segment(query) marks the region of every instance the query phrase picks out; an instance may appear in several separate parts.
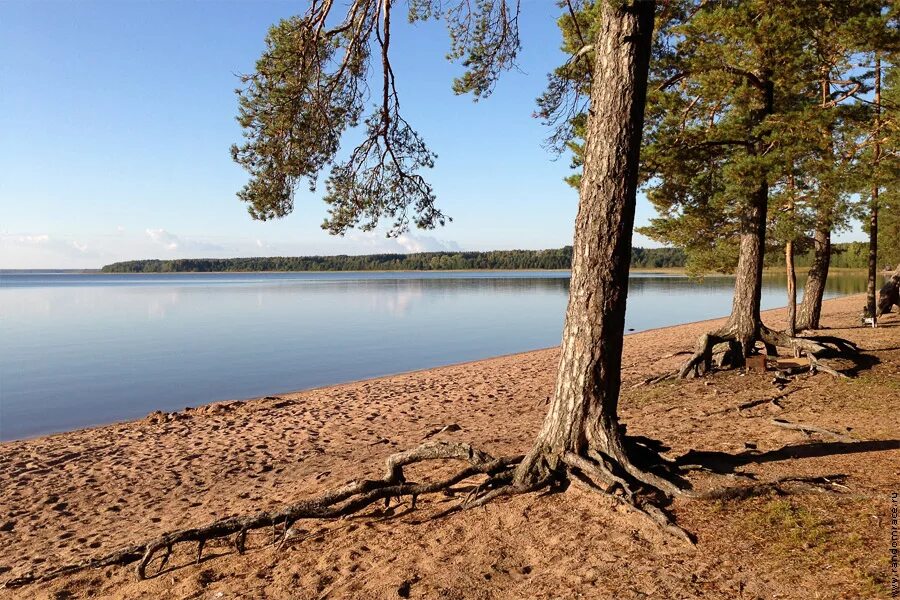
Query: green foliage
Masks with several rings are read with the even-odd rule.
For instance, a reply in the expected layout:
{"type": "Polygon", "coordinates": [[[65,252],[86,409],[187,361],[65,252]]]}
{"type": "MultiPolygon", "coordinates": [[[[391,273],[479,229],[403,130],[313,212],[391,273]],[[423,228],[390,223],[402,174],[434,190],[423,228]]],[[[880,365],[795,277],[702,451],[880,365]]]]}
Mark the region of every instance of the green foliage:
{"type": "Polygon", "coordinates": [[[884,127],[882,131],[882,155],[880,163],[879,180],[883,186],[880,199],[878,242],[880,264],[900,267],[900,69],[895,58],[894,62],[890,63],[885,73],[882,100],[885,110],[884,127]]]}
{"type": "MultiPolygon", "coordinates": [[[[330,211],[322,227],[332,234],[342,234],[353,227],[372,231],[383,219],[392,223],[387,235],[398,236],[412,225],[425,229],[443,225],[450,219],[437,208],[435,192],[422,173],[433,167],[436,156],[400,113],[400,103],[391,62],[391,17],[395,9],[390,1],[350,0],[342,17],[331,14],[335,2],[312,2],[304,15],[285,19],[270,28],[265,49],[252,74],[241,77],[238,121],[243,129],[244,143],[232,147],[232,158],[249,172],[250,179],[238,194],[253,218],[261,220],[283,217],[294,209],[294,190],[304,180],[313,191],[321,174],[327,169],[324,199],[330,211]],[[338,158],[344,135],[355,128],[363,139],[343,158],[338,158]],[[371,88],[378,81],[375,105],[367,112],[371,88]]],[[[477,99],[488,96],[501,72],[513,66],[518,50],[518,2],[511,8],[505,0],[462,0],[445,5],[439,0],[409,0],[409,22],[440,17],[446,20],[451,38],[450,60],[461,60],[466,72],[453,84],[457,93],[472,93],[477,99]]]]}
{"type": "MultiPolygon", "coordinates": [[[[830,265],[832,268],[866,270],[868,257],[868,242],[858,242],[833,243],[830,265]]],[[[814,256],[812,249],[806,249],[796,254],[795,265],[798,269],[811,267],[814,256]]],[[[779,252],[767,256],[766,267],[782,267],[786,264],[784,254],[779,252]]],[[[880,253],[880,267],[888,271],[892,270],[900,264],[889,257],[896,255],[889,253],[880,253]]],[[[894,246],[886,246],[892,249],[896,247],[896,241],[893,241],[894,246]]]]}
{"type": "Polygon", "coordinates": [[[797,0],[777,3],[753,0],[745,2],[685,3],[662,28],[648,111],[649,134],[643,155],[648,196],[660,215],[640,232],[662,242],[685,247],[691,270],[730,271],[736,262],[735,241],[745,225],[748,203],[760,185],[767,184],[769,204],[768,243],[777,248],[789,240],[803,253],[815,226],[840,230],[847,222],[851,194],[857,190],[854,171],[861,159],[858,126],[868,110],[858,96],[867,90],[869,75],[858,70],[860,51],[871,46],[874,31],[885,31],[884,0],[854,0],[838,3],[797,0]],[[771,108],[764,111],[768,87],[772,94],[771,108]]]}
{"type": "MultiPolygon", "coordinates": [[[[571,263],[572,247],[568,246],[560,249],[495,251],[487,252],[441,252],[406,254],[383,254],[356,256],[266,257],[219,259],[142,260],[114,263],[103,267],[102,271],[106,273],[222,272],[253,271],[389,271],[410,270],[414,271],[495,269],[500,270],[535,269],[568,269],[571,263]]],[[[632,268],[675,268],[684,266],[684,254],[677,249],[665,248],[634,248],[632,252],[632,268]]]]}
{"type": "MultiPolygon", "coordinates": [[[[293,210],[293,190],[301,179],[307,178],[313,190],[320,170],[333,161],[340,146],[340,139],[346,128],[356,126],[363,111],[364,95],[363,85],[368,71],[368,46],[355,46],[344,56],[345,66],[333,72],[327,70],[338,49],[323,38],[310,35],[313,25],[308,18],[292,17],[272,26],[265,40],[266,49],[256,64],[255,73],[240,77],[244,88],[237,90],[239,101],[238,122],[244,130],[245,144],[231,148],[232,158],[250,173],[251,179],[237,196],[249,204],[248,210],[253,218],[263,220],[285,216],[293,210]]],[[[375,16],[367,14],[364,18],[371,20],[375,16]]]]}
{"type": "MultiPolygon", "coordinates": [[[[659,17],[642,165],[645,188],[659,215],[641,233],[687,251],[687,268],[693,273],[733,271],[738,255],[737,241],[748,197],[763,180],[769,185],[769,250],[779,249],[790,239],[801,257],[810,247],[813,227],[842,230],[852,215],[850,202],[868,178],[861,169],[867,148],[860,135],[871,116],[871,107],[859,98],[871,89],[872,71],[859,68],[868,50],[893,44],[892,13],[883,0],[761,2],[699,2],[687,1],[667,3],[659,17]],[[760,79],[772,84],[775,94],[772,114],[757,119],[762,99],[760,79]]],[[[568,119],[554,134],[567,136],[559,147],[571,150],[574,173],[565,180],[575,187],[579,186],[585,113],[574,98],[589,94],[590,72],[572,59],[551,74],[547,90],[539,99],[539,115],[550,122],[564,114],[568,119]]],[[[559,21],[563,50],[573,56],[584,43],[583,34],[602,2],[578,3],[575,17],[565,14],[559,21]]],[[[899,227],[895,201],[882,200],[882,224],[896,234],[899,227]]],[[[880,243],[898,247],[897,235],[882,234],[880,243]]],[[[783,263],[780,252],[770,252],[770,264],[783,263]]],[[[888,160],[881,161],[882,179],[889,179],[888,160]]],[[[886,184],[881,197],[888,198],[897,184],[886,184]]],[[[896,262],[894,250],[885,250],[889,263],[896,262]]],[[[900,148],[900,139],[882,146],[900,148]]],[[[886,84],[885,97],[897,89],[886,84]]]]}
{"type": "MultiPolygon", "coordinates": [[[[867,268],[868,252],[868,242],[846,242],[832,245],[831,267],[841,269],[856,269],[863,270],[867,268]]],[[[796,268],[806,268],[812,265],[814,255],[811,249],[797,255],[795,261],[796,268]]],[[[784,266],[784,255],[779,253],[772,255],[776,258],[766,264],[784,266]]],[[[887,266],[895,263],[883,263],[887,266]]]]}
{"type": "Polygon", "coordinates": [[[650,237],[686,247],[694,271],[728,271],[737,261],[736,245],[756,190],[767,181],[773,157],[766,149],[776,142],[774,126],[791,107],[782,93],[770,100],[771,90],[791,86],[803,45],[792,23],[799,18],[790,3],[748,2],[721,2],[701,7],[666,24],[655,67],[648,109],[649,136],[643,153],[647,196],[660,215],[640,231],[650,237]]]}
{"type": "Polygon", "coordinates": [[[584,139],[589,92],[595,54],[592,48],[598,37],[599,18],[603,3],[592,0],[559,0],[556,5],[566,10],[557,22],[562,35],[561,50],[571,58],[548,75],[547,89],[536,100],[538,108],[535,115],[551,128],[551,134],[547,141],[547,146],[559,153],[567,149],[572,153],[572,168],[579,171],[566,178],[566,182],[576,188],[580,185],[581,175],[580,171],[583,164],[584,139]]]}
{"type": "Polygon", "coordinates": [[[880,206],[878,236],[878,249],[879,265],[883,267],[900,268],[900,197],[898,187],[894,187],[880,197],[880,206]]]}

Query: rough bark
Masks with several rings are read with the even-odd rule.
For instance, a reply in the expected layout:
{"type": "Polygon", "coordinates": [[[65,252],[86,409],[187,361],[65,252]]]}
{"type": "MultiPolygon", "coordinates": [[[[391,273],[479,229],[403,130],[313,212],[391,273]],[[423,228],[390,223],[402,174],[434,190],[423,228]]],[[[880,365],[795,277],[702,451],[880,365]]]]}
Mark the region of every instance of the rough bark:
{"type": "Polygon", "coordinates": [[[655,2],[638,1],[627,7],[611,3],[604,8],[595,48],[596,58],[593,74],[579,206],[575,224],[570,290],[553,401],[531,452],[519,467],[516,478],[519,482],[530,482],[560,468],[566,453],[584,457],[594,450],[624,467],[628,462],[617,417],[617,405],[621,380],[620,371],[632,233],[655,2]]]}
{"type": "Polygon", "coordinates": [[[741,346],[741,354],[734,357],[736,364],[743,364],[743,358],[749,355],[753,348],[761,321],[760,308],[768,197],[768,184],[762,181],[756,190],[750,206],[745,214],[740,240],[740,252],[730,317],[721,331],[722,336],[732,338],[741,346]]]}
{"type": "Polygon", "coordinates": [[[809,269],[802,301],[799,307],[796,326],[798,331],[810,329],[819,329],[822,303],[828,274],[830,266],[831,250],[831,231],[830,222],[823,213],[825,211],[820,210],[813,237],[814,251],[813,261],[809,269]]]}

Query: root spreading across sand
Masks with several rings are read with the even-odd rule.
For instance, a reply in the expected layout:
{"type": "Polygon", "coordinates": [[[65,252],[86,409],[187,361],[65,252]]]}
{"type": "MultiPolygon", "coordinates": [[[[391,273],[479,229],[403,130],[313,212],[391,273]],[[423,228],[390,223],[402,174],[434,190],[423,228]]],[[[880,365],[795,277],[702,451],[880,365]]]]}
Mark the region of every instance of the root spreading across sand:
{"type": "Polygon", "coordinates": [[[196,562],[200,563],[207,541],[233,536],[234,548],[241,554],[245,551],[248,532],[268,528],[273,530],[272,545],[285,540],[294,523],[302,519],[333,519],[352,515],[379,501],[389,504],[391,500],[409,497],[413,509],[419,496],[445,492],[466,480],[479,476],[486,477],[463,501],[435,516],[439,518],[459,511],[478,507],[500,497],[533,492],[551,485],[572,483],[610,497],[649,519],[665,531],[689,543],[694,543],[692,536],[675,524],[651,498],[660,493],[688,493],[671,483],[632,464],[620,465],[595,450],[587,457],[568,452],[563,457],[564,469],[524,481],[515,475],[525,457],[521,455],[496,458],[466,443],[435,441],[423,443],[416,448],[390,455],[386,461],[386,470],[383,479],[355,481],[311,499],[298,502],[275,510],[219,519],[200,527],[176,530],[140,544],[127,546],[106,555],[52,568],[42,573],[28,573],[7,581],[5,585],[10,588],[47,581],[84,570],[137,563],[135,571],[139,579],[147,579],[149,566],[159,557],[156,574],[164,570],[176,544],[196,543],[196,562]],[[448,477],[432,482],[417,483],[405,480],[404,467],[431,460],[459,460],[470,464],[448,477]],[[665,490],[653,488],[652,483],[660,483],[665,490]]]}
{"type": "MultiPolygon", "coordinates": [[[[845,379],[846,375],[821,362],[821,358],[837,356],[852,356],[860,354],[858,348],[850,341],[832,336],[818,336],[800,337],[773,330],[758,323],[757,332],[749,341],[742,338],[737,329],[729,325],[717,330],[702,334],[698,339],[695,352],[679,369],[678,376],[684,378],[690,375],[700,376],[712,370],[715,356],[716,366],[721,367],[727,364],[741,366],[747,353],[746,345],[752,345],[757,339],[765,345],[768,354],[776,355],[778,347],[790,349],[795,356],[804,354],[808,357],[810,373],[821,372],[845,379]]],[[[650,379],[646,383],[653,383],[668,377],[668,375],[650,379]]]]}

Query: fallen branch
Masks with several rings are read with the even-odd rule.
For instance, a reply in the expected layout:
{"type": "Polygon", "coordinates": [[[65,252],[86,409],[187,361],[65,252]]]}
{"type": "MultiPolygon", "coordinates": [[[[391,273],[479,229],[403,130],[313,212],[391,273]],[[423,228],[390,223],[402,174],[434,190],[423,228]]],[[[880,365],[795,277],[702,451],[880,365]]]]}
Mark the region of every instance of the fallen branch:
{"type": "Polygon", "coordinates": [[[814,355],[810,354],[809,356],[810,364],[810,372],[814,374],[817,372],[821,372],[829,374],[839,378],[850,379],[849,376],[834,369],[820,362],[814,355]]]}
{"type": "Polygon", "coordinates": [[[673,371],[669,371],[662,374],[651,376],[631,386],[631,390],[645,385],[650,385],[658,383],[668,379],[673,379],[678,375],[678,371],[677,370],[673,371]]]}
{"type": "Polygon", "coordinates": [[[845,490],[851,489],[842,483],[846,479],[846,475],[832,475],[825,477],[799,477],[791,476],[780,478],[771,482],[758,483],[746,486],[725,487],[717,488],[701,494],[699,497],[706,500],[738,500],[765,495],[771,492],[786,495],[794,491],[802,492],[807,491],[839,494],[844,493],[833,489],[838,488],[845,490]]]}
{"type": "Polygon", "coordinates": [[[786,390],[770,398],[766,398],[748,401],[737,405],[727,407],[704,413],[705,417],[722,414],[733,411],[739,412],[765,404],[769,404],[780,410],[784,408],[779,401],[796,392],[807,388],[808,386],[794,388],[790,390],[786,390]]]}
{"type": "Polygon", "coordinates": [[[423,440],[430,438],[441,433],[450,432],[454,432],[459,431],[463,428],[454,422],[450,424],[434,428],[430,430],[423,436],[423,440]]]}
{"type": "Polygon", "coordinates": [[[781,419],[772,419],[770,424],[786,429],[800,431],[808,435],[812,433],[816,433],[828,436],[842,442],[854,442],[859,441],[853,438],[834,431],[803,423],[794,423],[781,419]]]}

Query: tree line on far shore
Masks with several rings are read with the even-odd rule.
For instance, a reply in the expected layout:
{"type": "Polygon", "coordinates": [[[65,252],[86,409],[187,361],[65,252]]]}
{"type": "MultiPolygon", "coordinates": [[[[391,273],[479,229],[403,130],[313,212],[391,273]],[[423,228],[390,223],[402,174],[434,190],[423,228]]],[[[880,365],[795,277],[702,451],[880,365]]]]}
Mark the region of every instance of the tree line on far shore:
{"type": "MultiPolygon", "coordinates": [[[[101,272],[108,273],[222,272],[297,271],[399,271],[470,270],[569,269],[571,264],[572,246],[557,249],[474,252],[430,252],[426,253],[282,257],[211,258],[160,260],[152,259],[117,262],[104,266],[101,272]]],[[[675,248],[636,248],[632,249],[631,266],[638,269],[657,268],[685,268],[686,258],[683,250],[675,248]]],[[[836,244],[832,265],[837,268],[866,268],[868,246],[863,242],[836,244]]],[[[797,265],[803,267],[812,264],[813,255],[811,251],[797,257],[797,265]]]]}

